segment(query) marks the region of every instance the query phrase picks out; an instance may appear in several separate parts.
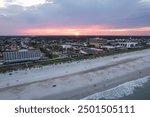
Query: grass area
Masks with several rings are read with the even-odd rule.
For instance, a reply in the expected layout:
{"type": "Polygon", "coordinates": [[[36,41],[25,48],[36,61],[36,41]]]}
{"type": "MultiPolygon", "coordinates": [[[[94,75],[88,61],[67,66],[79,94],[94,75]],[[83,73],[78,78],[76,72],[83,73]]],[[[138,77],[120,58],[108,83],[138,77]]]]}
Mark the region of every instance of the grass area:
{"type": "Polygon", "coordinates": [[[15,65],[11,65],[0,67],[0,73],[12,72],[13,71],[20,70],[28,68],[42,67],[43,66],[53,64],[57,64],[71,62],[76,61],[89,59],[93,59],[98,57],[102,57],[106,56],[119,54],[124,53],[136,51],[146,49],[148,48],[139,48],[137,49],[131,49],[121,50],[113,51],[105,52],[98,54],[94,54],[82,55],[69,57],[65,58],[57,59],[50,59],[46,61],[34,61],[30,63],[24,63],[15,65]]]}

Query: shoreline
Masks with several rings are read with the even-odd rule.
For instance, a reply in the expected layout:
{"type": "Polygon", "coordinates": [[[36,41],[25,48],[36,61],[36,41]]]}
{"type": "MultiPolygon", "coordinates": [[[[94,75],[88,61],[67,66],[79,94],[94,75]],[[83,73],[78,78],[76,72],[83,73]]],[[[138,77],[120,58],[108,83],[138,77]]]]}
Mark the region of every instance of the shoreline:
{"type": "Polygon", "coordinates": [[[20,75],[20,72],[10,76],[6,74],[1,76],[5,77],[4,76],[6,75],[8,78],[1,80],[0,78],[0,84],[2,84],[0,90],[0,99],[43,99],[41,100],[48,99],[81,99],[92,94],[112,88],[124,83],[127,82],[141,78],[146,76],[150,76],[150,49],[146,49],[148,50],[145,50],[123,54],[112,56],[97,59],[85,61],[82,61],[78,63],[74,63],[58,65],[50,67],[43,68],[43,71],[41,70],[39,74],[42,73],[40,79],[35,80],[36,76],[39,72],[32,72],[35,70],[31,70],[32,74],[31,75],[33,75],[33,79],[30,77],[27,78],[26,76],[30,76],[30,72],[31,71],[22,71],[21,73],[28,73],[26,74],[22,74],[22,78],[19,79],[21,82],[15,82],[18,76],[18,79],[20,75]],[[14,79],[14,85],[12,82],[12,85],[7,87],[6,84],[9,82],[13,81],[14,79]],[[15,79],[11,78],[9,80],[9,77],[15,77],[15,79]],[[55,72],[49,72],[51,71],[49,70],[53,71],[55,72]],[[27,80],[30,79],[30,82],[27,80]],[[50,69],[45,69],[48,68],[50,69]]]}
{"type": "Polygon", "coordinates": [[[63,100],[67,100],[69,99],[74,100],[78,100],[94,94],[100,92],[105,91],[109,89],[117,87],[117,86],[122,84],[128,82],[140,79],[147,76],[150,76],[150,68],[145,68],[147,69],[140,70],[130,74],[118,77],[117,78],[106,81],[101,82],[93,84],[94,85],[83,87],[80,89],[78,89],[71,91],[56,95],[52,96],[48,96],[40,99],[43,100],[48,100],[50,99],[55,100],[53,99],[60,100],[58,99],[63,100]],[[60,95],[65,95],[60,98],[59,99],[60,95]],[[66,96],[66,95],[68,95],[67,99],[66,96]],[[140,74],[139,76],[139,72],[141,72],[140,74]],[[79,93],[78,91],[80,91],[80,95],[79,93]],[[72,94],[70,93],[75,92],[72,94]],[[86,93],[85,91],[86,88],[86,93]]]}

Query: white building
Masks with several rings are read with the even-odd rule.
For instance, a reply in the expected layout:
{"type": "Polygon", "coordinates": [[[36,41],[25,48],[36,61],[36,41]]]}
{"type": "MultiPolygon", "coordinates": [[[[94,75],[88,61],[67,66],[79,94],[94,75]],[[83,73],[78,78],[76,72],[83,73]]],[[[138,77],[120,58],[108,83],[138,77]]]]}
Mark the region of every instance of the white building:
{"type": "Polygon", "coordinates": [[[150,42],[146,43],[146,44],[150,46],[150,42]]]}
{"type": "Polygon", "coordinates": [[[121,46],[127,48],[133,48],[139,45],[138,44],[137,42],[120,42],[118,43],[120,47],[121,46]]]}
{"type": "Polygon", "coordinates": [[[72,48],[72,45],[70,45],[64,44],[66,45],[62,45],[61,44],[62,48],[67,49],[72,48]]]}
{"type": "Polygon", "coordinates": [[[3,59],[4,63],[19,62],[24,61],[35,60],[39,60],[43,55],[40,50],[35,49],[31,50],[23,49],[24,50],[15,51],[3,52],[3,59]]]}

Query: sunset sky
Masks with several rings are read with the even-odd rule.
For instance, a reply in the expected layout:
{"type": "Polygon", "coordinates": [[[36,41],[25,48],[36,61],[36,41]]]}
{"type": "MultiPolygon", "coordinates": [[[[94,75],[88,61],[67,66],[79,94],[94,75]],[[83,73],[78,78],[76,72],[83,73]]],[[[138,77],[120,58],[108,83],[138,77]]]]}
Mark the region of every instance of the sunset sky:
{"type": "Polygon", "coordinates": [[[150,0],[0,0],[0,35],[150,35],[150,0]]]}

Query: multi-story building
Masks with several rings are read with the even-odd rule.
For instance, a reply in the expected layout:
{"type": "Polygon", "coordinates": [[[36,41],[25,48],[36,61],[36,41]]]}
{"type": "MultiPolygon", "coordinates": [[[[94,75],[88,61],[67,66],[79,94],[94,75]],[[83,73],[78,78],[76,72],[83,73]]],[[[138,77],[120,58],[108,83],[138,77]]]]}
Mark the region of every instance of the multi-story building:
{"type": "Polygon", "coordinates": [[[40,50],[35,49],[31,50],[23,49],[24,50],[14,51],[3,52],[2,56],[3,54],[3,59],[4,63],[20,62],[25,61],[35,60],[39,60],[43,55],[40,50]]]}
{"type": "Polygon", "coordinates": [[[101,48],[101,46],[103,46],[107,44],[107,40],[102,38],[92,38],[90,39],[89,40],[89,45],[92,45],[97,48],[101,48]]]}

